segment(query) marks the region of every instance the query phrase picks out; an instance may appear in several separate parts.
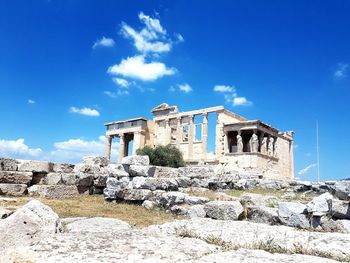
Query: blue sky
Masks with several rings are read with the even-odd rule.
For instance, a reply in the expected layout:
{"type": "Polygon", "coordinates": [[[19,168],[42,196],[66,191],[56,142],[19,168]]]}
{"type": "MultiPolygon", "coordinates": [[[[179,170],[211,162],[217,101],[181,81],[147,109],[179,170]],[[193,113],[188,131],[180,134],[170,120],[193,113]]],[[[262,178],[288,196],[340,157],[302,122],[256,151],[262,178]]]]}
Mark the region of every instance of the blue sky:
{"type": "Polygon", "coordinates": [[[84,154],[98,154],[104,152],[103,134],[105,122],[139,116],[151,117],[150,109],[163,102],[179,106],[182,111],[219,105],[250,119],[260,119],[282,130],[295,130],[295,175],[304,180],[316,180],[316,119],[320,128],[320,159],[321,179],[336,179],[350,177],[350,137],[349,133],[350,123],[349,105],[350,93],[350,2],[337,0],[329,1],[190,1],[186,0],[168,1],[83,1],[45,0],[20,1],[0,0],[0,111],[0,155],[12,157],[76,162],[84,154]]]}

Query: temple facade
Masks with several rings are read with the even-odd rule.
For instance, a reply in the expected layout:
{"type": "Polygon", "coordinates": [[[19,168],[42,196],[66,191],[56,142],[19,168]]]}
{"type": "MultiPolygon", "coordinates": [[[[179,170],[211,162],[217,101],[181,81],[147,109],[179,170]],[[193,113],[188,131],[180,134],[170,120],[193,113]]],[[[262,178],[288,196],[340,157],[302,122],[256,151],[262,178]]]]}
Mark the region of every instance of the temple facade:
{"type": "Polygon", "coordinates": [[[148,119],[142,117],[106,123],[106,157],[110,160],[112,139],[118,137],[120,143],[118,161],[129,153],[136,154],[136,150],[148,146],[154,147],[158,145],[164,145],[171,144],[177,147],[182,153],[185,161],[190,164],[222,164],[240,172],[245,172],[273,179],[290,180],[294,179],[293,132],[280,132],[275,128],[259,120],[249,120],[245,118],[227,110],[222,106],[207,108],[185,112],[180,112],[177,106],[172,106],[164,103],[151,110],[154,119],[148,119]],[[209,134],[211,136],[215,136],[215,149],[209,153],[208,149],[208,114],[215,117],[215,134],[209,134]],[[132,149],[128,149],[132,142],[132,149]]]}

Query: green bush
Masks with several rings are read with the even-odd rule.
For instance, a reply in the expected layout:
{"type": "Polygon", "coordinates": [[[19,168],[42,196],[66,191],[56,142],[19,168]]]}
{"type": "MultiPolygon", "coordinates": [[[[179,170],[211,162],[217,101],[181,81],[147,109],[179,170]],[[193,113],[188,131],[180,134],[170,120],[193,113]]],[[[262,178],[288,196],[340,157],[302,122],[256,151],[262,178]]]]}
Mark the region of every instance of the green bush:
{"type": "Polygon", "coordinates": [[[182,153],[176,147],[171,145],[166,145],[168,146],[158,146],[154,148],[147,146],[141,149],[138,149],[137,152],[138,155],[148,155],[150,159],[150,163],[153,165],[160,166],[164,166],[177,168],[180,167],[185,166],[185,163],[183,159],[182,153]]]}

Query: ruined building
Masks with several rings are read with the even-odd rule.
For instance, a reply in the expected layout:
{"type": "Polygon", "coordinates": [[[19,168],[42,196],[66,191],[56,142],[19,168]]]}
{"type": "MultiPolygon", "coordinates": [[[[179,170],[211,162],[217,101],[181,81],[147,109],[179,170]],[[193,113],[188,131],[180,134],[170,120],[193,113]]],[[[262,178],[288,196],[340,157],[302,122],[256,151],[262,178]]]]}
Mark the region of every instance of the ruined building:
{"type": "Polygon", "coordinates": [[[120,137],[119,160],[128,155],[130,142],[133,141],[132,154],[135,154],[137,149],[147,146],[152,146],[172,144],[182,151],[185,162],[192,164],[204,163],[217,164],[223,164],[230,167],[234,170],[250,173],[268,178],[288,180],[294,178],[293,149],[293,132],[280,132],[275,128],[259,120],[250,120],[231,112],[220,106],[184,112],[179,112],[178,107],[164,103],[151,110],[154,116],[152,120],[143,117],[106,123],[106,157],[110,159],[112,139],[116,137],[120,137]],[[215,133],[215,148],[214,152],[208,152],[208,114],[216,114],[215,133]],[[201,123],[193,121],[196,116],[201,116],[201,123]]]}

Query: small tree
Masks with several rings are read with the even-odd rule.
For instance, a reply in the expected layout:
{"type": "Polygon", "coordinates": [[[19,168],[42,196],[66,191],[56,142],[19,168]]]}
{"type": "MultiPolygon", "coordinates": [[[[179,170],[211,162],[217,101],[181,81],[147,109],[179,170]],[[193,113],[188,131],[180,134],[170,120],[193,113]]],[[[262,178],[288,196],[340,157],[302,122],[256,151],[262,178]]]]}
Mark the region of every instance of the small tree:
{"type": "Polygon", "coordinates": [[[185,163],[183,159],[182,153],[176,147],[169,144],[170,145],[162,146],[158,146],[154,148],[147,146],[141,149],[138,149],[137,152],[138,155],[148,155],[150,159],[150,163],[153,165],[160,166],[164,166],[177,168],[180,167],[185,166],[185,163]]]}

